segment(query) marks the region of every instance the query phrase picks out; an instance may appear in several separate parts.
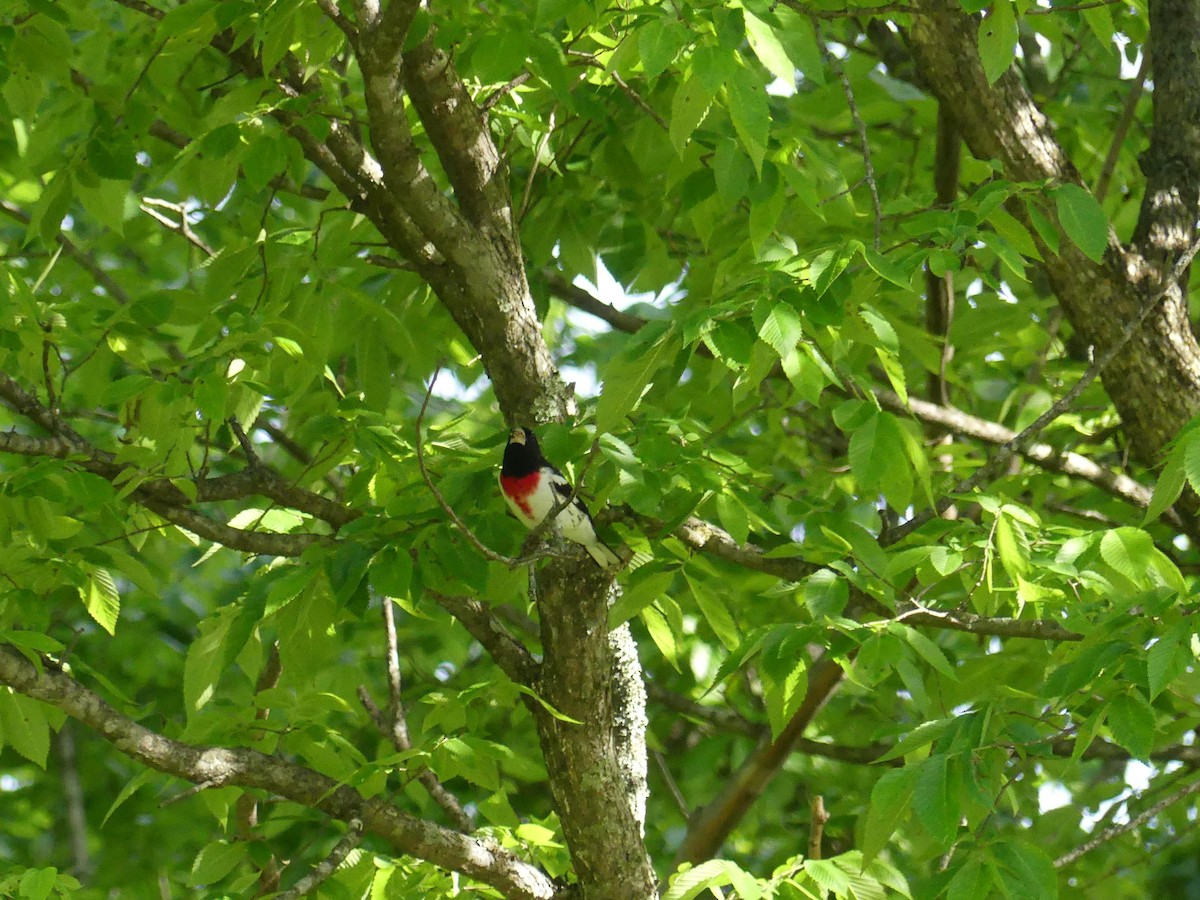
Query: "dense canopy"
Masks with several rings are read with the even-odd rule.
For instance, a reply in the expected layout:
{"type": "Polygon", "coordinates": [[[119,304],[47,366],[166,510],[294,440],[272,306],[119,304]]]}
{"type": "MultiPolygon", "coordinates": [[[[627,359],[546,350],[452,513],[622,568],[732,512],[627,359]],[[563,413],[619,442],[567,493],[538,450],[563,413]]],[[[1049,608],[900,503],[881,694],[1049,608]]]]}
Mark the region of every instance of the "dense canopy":
{"type": "Polygon", "coordinates": [[[8,0],[0,19],[0,895],[26,897],[279,896],[646,900],[650,898],[1183,897],[1200,886],[1196,831],[1200,542],[1200,357],[1188,303],[1200,194],[1200,10],[1190,1],[770,0],[488,0],[8,0]],[[528,537],[500,499],[495,476],[511,425],[531,426],[625,560],[615,578],[548,528],[528,537]]]}

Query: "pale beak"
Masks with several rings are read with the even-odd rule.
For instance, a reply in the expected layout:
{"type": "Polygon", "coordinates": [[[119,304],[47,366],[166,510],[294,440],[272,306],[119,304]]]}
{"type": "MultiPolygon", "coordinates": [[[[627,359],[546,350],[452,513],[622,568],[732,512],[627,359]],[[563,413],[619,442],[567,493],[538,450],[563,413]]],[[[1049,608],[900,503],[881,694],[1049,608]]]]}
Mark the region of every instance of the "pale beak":
{"type": "Polygon", "coordinates": [[[526,442],[525,430],[520,427],[511,429],[509,436],[509,442],[515,444],[524,445],[526,442]]]}

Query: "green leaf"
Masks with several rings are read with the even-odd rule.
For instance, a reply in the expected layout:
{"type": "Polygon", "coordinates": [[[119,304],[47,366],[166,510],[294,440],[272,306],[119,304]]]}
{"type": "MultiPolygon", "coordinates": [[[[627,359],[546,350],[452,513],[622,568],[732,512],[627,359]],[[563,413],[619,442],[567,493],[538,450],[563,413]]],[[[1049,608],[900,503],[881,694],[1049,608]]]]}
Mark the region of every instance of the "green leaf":
{"type": "Polygon", "coordinates": [[[958,677],[956,671],[939,646],[928,637],[915,629],[909,628],[904,631],[908,642],[917,652],[927,662],[937,671],[948,678],[957,681],[958,677]]]}
{"type": "Polygon", "coordinates": [[[673,668],[679,669],[678,659],[679,653],[678,643],[674,632],[662,613],[653,606],[646,606],[639,614],[653,642],[673,668]]]}
{"type": "Polygon", "coordinates": [[[848,603],[849,595],[849,586],[844,577],[825,567],[807,578],[804,587],[804,600],[811,616],[816,620],[840,616],[848,603]]]}
{"type": "Polygon", "coordinates": [[[198,627],[199,634],[190,645],[185,659],[183,677],[183,688],[186,712],[189,717],[201,709],[212,699],[217,684],[226,667],[225,641],[237,611],[234,607],[225,607],[209,618],[201,622],[198,627]]]}
{"type": "Polygon", "coordinates": [[[1003,513],[997,517],[995,538],[997,553],[1005,570],[1014,581],[1028,572],[1029,566],[1029,541],[1021,524],[1003,513]]]}
{"type": "Polygon", "coordinates": [[[773,29],[766,23],[748,11],[744,15],[747,39],[754,53],[768,70],[777,78],[789,84],[794,84],[796,68],[773,29]]]}
{"type": "Polygon", "coordinates": [[[0,688],[0,746],[7,744],[23,757],[45,770],[50,741],[49,728],[44,709],[39,702],[5,688],[0,688]]]}
{"type": "Polygon", "coordinates": [[[915,750],[932,743],[937,740],[949,729],[957,723],[957,717],[948,717],[920,723],[886,753],[874,762],[880,763],[903,756],[915,750]]]}
{"type": "Polygon", "coordinates": [[[635,350],[624,352],[605,368],[603,390],[596,407],[596,425],[598,434],[615,431],[626,415],[634,410],[658,369],[670,359],[677,348],[677,341],[673,328],[668,328],[648,350],[640,347],[635,350]]]}
{"type": "Polygon", "coordinates": [[[120,597],[111,574],[106,569],[97,568],[90,573],[86,588],[80,591],[88,614],[112,636],[114,632],[120,609],[120,597]]]}
{"type": "Polygon", "coordinates": [[[853,431],[850,438],[849,455],[851,470],[859,482],[860,490],[865,494],[883,493],[894,509],[905,509],[911,501],[913,489],[912,473],[908,463],[899,424],[889,413],[873,412],[866,422],[853,431]]]}
{"type": "Polygon", "coordinates": [[[1010,0],[996,0],[987,16],[980,24],[978,34],[979,53],[988,84],[992,84],[1013,64],[1018,36],[1018,28],[1010,0]]]}
{"type": "Polygon", "coordinates": [[[1156,735],[1156,724],[1154,711],[1137,690],[1127,690],[1123,693],[1119,694],[1110,702],[1107,720],[1114,741],[1129,751],[1136,759],[1148,759],[1154,744],[1156,735]]]}
{"type": "Polygon", "coordinates": [[[678,154],[682,154],[693,133],[707,115],[715,95],[714,91],[705,86],[701,79],[694,75],[678,88],[673,96],[669,126],[669,137],[678,154]]]}
{"type": "Polygon", "coordinates": [[[970,859],[956,871],[947,888],[946,900],[976,900],[990,896],[993,880],[993,869],[977,856],[970,859]]]}
{"type": "MultiPolygon", "coordinates": [[[[692,900],[702,893],[711,889],[723,887],[737,882],[740,886],[755,885],[751,890],[757,890],[754,879],[749,876],[734,863],[724,859],[712,859],[677,874],[671,879],[669,887],[661,900],[692,900]]],[[[743,894],[739,891],[739,895],[749,900],[757,900],[759,893],[743,894]]]]}
{"type": "Polygon", "coordinates": [[[141,787],[153,779],[157,773],[150,769],[143,769],[126,783],[112,803],[105,814],[100,824],[101,829],[117,809],[121,806],[141,787]]]}
{"type": "Polygon", "coordinates": [[[946,757],[942,755],[933,755],[919,765],[913,798],[913,806],[918,819],[935,842],[943,847],[950,844],[957,833],[959,822],[958,799],[951,768],[946,757]]]}
{"type": "Polygon", "coordinates": [[[48,897],[58,882],[58,870],[53,867],[27,869],[21,877],[19,890],[22,900],[44,900],[48,897]]]}
{"type": "Polygon", "coordinates": [[[900,267],[881,254],[869,247],[863,247],[863,254],[869,268],[887,281],[901,288],[912,291],[911,277],[916,268],[907,273],[900,267]]]}
{"type": "Polygon", "coordinates": [[[634,577],[630,585],[622,589],[622,594],[609,611],[608,620],[610,631],[632,618],[667,592],[675,576],[675,569],[644,575],[639,571],[634,577]]]}
{"type": "MultiPolygon", "coordinates": [[[[1142,524],[1147,525],[1155,520],[1174,504],[1181,494],[1186,480],[1184,462],[1185,448],[1190,448],[1192,442],[1188,440],[1177,445],[1171,450],[1155,483],[1151,500],[1147,508],[1142,524]]],[[[1200,457],[1196,461],[1198,474],[1200,474],[1200,457]]],[[[1197,432],[1189,432],[1189,438],[1197,432]]]]}
{"type": "Polygon", "coordinates": [[[804,861],[804,870],[820,887],[824,891],[832,892],[837,897],[847,896],[851,889],[851,882],[846,872],[841,869],[834,860],[816,859],[808,859],[804,861]]]}
{"type": "Polygon", "coordinates": [[[735,621],[722,597],[702,580],[685,573],[686,578],[693,596],[705,619],[726,649],[733,650],[741,644],[741,638],[735,621]]]}
{"type": "Polygon", "coordinates": [[[194,860],[191,871],[191,883],[198,885],[206,885],[215,883],[226,877],[248,855],[249,845],[243,841],[232,842],[216,841],[204,847],[194,860]]]}
{"type": "Polygon", "coordinates": [[[788,356],[803,336],[803,323],[799,314],[786,301],[779,301],[773,305],[759,328],[759,335],[782,359],[788,356]]]}
{"type": "Polygon", "coordinates": [[[1098,263],[1103,257],[1108,242],[1108,221],[1103,209],[1092,194],[1076,184],[1065,184],[1053,190],[1060,225],[1063,230],[1085,255],[1098,263]]]}
{"type": "Polygon", "coordinates": [[[1101,557],[1112,567],[1126,577],[1136,582],[1145,579],[1150,558],[1156,553],[1153,540],[1146,532],[1130,527],[1120,527],[1106,532],[1100,543],[1101,557]]]}
{"type": "Polygon", "coordinates": [[[726,85],[727,107],[735,129],[753,164],[756,172],[760,172],[767,147],[770,124],[770,113],[765,87],[755,73],[744,67],[739,67],[733,73],[726,85]]]}
{"type": "Polygon", "coordinates": [[[1022,900],[1055,900],[1058,895],[1057,875],[1052,860],[1042,849],[1020,841],[1004,841],[993,846],[992,853],[1001,866],[1000,875],[1001,885],[1008,896],[1018,897],[1022,900]]]}
{"type": "Polygon", "coordinates": [[[907,817],[913,798],[918,767],[907,767],[886,772],[876,783],[872,790],[864,828],[862,849],[864,864],[870,863],[886,845],[900,823],[907,817]]]}
{"type": "Polygon", "coordinates": [[[1188,659],[1185,655],[1184,642],[1191,634],[1191,627],[1186,623],[1180,623],[1165,632],[1147,651],[1147,674],[1150,699],[1152,701],[1177,677],[1185,672],[1188,659]]]}
{"type": "Polygon", "coordinates": [[[659,18],[651,21],[638,32],[638,49],[642,62],[643,69],[647,78],[654,78],[667,69],[675,60],[679,53],[689,41],[689,32],[681,25],[670,19],[659,18]]]}

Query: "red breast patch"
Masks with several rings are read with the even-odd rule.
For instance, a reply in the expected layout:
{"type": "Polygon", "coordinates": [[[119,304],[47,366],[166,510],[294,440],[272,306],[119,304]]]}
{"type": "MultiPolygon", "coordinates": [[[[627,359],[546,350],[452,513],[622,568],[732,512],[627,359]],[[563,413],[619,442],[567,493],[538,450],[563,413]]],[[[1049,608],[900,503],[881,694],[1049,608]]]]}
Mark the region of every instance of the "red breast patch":
{"type": "Polygon", "coordinates": [[[535,491],[540,480],[541,473],[536,471],[524,476],[507,476],[501,475],[500,480],[501,487],[506,496],[512,500],[528,517],[533,518],[533,514],[528,501],[529,496],[535,491]]]}

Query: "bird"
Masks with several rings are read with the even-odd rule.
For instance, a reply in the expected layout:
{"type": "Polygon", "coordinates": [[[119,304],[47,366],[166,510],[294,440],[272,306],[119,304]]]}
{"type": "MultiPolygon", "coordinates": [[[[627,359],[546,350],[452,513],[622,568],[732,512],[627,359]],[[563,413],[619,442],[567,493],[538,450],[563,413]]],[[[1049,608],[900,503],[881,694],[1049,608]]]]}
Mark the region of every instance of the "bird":
{"type": "Polygon", "coordinates": [[[531,529],[540,524],[555,506],[571,498],[556,516],[556,524],[563,537],[582,546],[601,568],[614,569],[620,566],[620,557],[597,537],[594,523],[585,505],[574,493],[572,487],[560,470],[546,460],[532,431],[523,427],[514,427],[510,431],[498,479],[506,503],[518,520],[531,529]]]}

